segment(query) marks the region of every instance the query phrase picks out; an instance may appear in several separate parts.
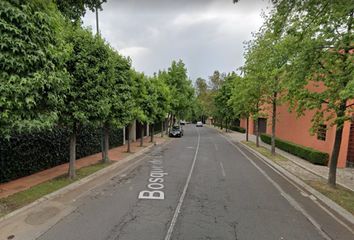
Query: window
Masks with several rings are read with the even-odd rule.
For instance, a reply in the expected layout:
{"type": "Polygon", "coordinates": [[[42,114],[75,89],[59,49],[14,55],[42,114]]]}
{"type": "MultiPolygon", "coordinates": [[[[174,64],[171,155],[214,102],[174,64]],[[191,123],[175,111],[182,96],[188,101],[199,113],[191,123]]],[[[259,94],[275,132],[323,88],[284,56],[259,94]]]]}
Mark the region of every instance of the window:
{"type": "Polygon", "coordinates": [[[317,139],[319,140],[326,141],[326,134],[327,126],[322,124],[320,125],[319,126],[317,133],[317,139]]]}

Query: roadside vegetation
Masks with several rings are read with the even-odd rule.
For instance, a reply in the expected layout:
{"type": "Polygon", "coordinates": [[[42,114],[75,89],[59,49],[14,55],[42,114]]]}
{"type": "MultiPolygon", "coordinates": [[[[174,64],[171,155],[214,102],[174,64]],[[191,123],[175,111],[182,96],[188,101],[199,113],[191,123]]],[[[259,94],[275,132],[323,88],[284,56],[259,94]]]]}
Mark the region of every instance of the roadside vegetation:
{"type": "MultiPolygon", "coordinates": [[[[128,153],[130,150],[130,142],[132,122],[136,121],[150,125],[152,142],[155,123],[171,127],[178,119],[185,119],[191,116],[195,94],[191,81],[188,77],[186,68],[182,60],[173,61],[167,70],[157,70],[157,74],[148,76],[133,69],[130,57],[123,56],[109,45],[99,33],[93,34],[91,30],[81,26],[81,18],[88,9],[94,11],[102,10],[102,1],[54,1],[40,1],[34,0],[24,1],[6,0],[0,2],[0,33],[0,65],[2,70],[0,76],[0,155],[3,155],[1,144],[20,142],[18,139],[25,135],[36,134],[45,139],[48,133],[63,128],[67,143],[66,148],[59,151],[69,152],[67,162],[69,162],[68,177],[72,179],[76,177],[75,163],[77,154],[78,137],[83,129],[100,129],[102,134],[96,140],[101,149],[103,162],[108,163],[109,140],[113,131],[128,127],[128,153]]],[[[35,154],[42,157],[34,167],[27,163],[25,154],[14,159],[0,159],[0,183],[57,165],[54,155],[61,153],[52,152],[50,157],[42,155],[40,146],[30,146],[30,149],[23,149],[24,152],[39,151],[35,154]],[[10,168],[15,161],[20,167],[16,169],[10,168]],[[51,163],[47,159],[54,159],[51,163]]]]}
{"type": "Polygon", "coordinates": [[[246,44],[245,63],[239,70],[243,74],[239,75],[234,73],[224,74],[217,88],[208,87],[202,79],[197,79],[197,103],[196,112],[198,116],[212,116],[217,125],[228,128],[236,119],[247,119],[246,140],[248,142],[249,120],[255,121],[256,143],[259,147],[258,119],[262,117],[270,118],[271,130],[270,140],[271,152],[275,156],[276,136],[275,130],[278,118],[277,111],[278,106],[285,104],[289,106],[289,111],[295,112],[299,118],[309,110],[314,112],[312,119],[312,126],[309,132],[315,135],[324,123],[328,128],[335,127],[335,139],[329,164],[328,185],[336,187],[336,171],[343,130],[344,123],[351,120],[354,109],[353,101],[354,97],[354,31],[353,26],[354,6],[351,0],[337,1],[308,0],[300,1],[272,1],[273,7],[269,14],[264,17],[265,22],[258,32],[254,33],[254,39],[246,44]]]}
{"type": "Polygon", "coordinates": [[[44,196],[56,191],[70,184],[90,175],[110,165],[110,163],[100,163],[81,168],[77,171],[75,179],[71,179],[64,175],[43,183],[39,184],[24,191],[20,192],[14,194],[4,198],[0,198],[0,217],[4,216],[9,213],[29,204],[39,199],[44,196]]]}
{"type": "MultiPolygon", "coordinates": [[[[326,183],[325,179],[318,177],[319,180],[312,180],[304,179],[298,172],[294,171],[293,172],[291,168],[287,170],[301,179],[313,188],[321,193],[338,204],[348,211],[354,214],[354,192],[341,186],[336,186],[336,188],[331,187],[326,183]]],[[[255,143],[248,141],[243,141],[242,143],[250,147],[258,152],[267,158],[282,166],[286,168],[283,163],[289,161],[287,158],[278,153],[274,155],[266,148],[261,146],[257,147],[255,143]]]]}

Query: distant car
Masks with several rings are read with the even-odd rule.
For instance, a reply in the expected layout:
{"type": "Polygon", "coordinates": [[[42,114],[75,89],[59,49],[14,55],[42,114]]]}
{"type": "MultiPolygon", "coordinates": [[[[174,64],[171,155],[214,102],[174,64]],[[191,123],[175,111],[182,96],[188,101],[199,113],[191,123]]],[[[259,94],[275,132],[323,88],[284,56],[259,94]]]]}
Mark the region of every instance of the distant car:
{"type": "Polygon", "coordinates": [[[196,127],[203,127],[203,123],[200,121],[199,120],[196,124],[196,127]]]}
{"type": "Polygon", "coordinates": [[[181,126],[173,126],[169,133],[169,136],[172,137],[182,137],[183,135],[183,130],[181,126]]]}
{"type": "Polygon", "coordinates": [[[185,125],[187,123],[183,120],[181,120],[180,123],[180,125],[185,125]]]}

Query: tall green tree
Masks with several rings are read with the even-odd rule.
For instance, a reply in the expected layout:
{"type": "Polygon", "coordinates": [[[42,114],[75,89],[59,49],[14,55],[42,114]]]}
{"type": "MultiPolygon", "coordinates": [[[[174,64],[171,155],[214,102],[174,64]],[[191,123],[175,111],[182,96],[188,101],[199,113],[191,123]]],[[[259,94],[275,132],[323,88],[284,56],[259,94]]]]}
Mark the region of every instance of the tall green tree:
{"type": "Polygon", "coordinates": [[[86,125],[100,126],[99,123],[103,116],[107,115],[108,109],[108,104],[106,103],[105,90],[107,86],[107,79],[109,51],[103,40],[97,36],[93,36],[91,32],[80,27],[72,25],[68,26],[66,34],[66,41],[72,44],[72,52],[70,57],[66,62],[66,68],[71,78],[70,90],[66,93],[65,104],[61,111],[61,123],[71,130],[70,139],[70,150],[69,173],[69,177],[72,178],[76,177],[75,171],[76,149],[76,136],[81,126],[86,125]]]}
{"type": "Polygon", "coordinates": [[[172,97],[171,106],[171,110],[169,114],[170,121],[170,125],[174,124],[176,118],[182,119],[186,117],[190,113],[192,109],[192,105],[190,100],[194,98],[194,89],[191,82],[188,78],[187,74],[187,70],[182,60],[177,61],[179,62],[173,61],[167,72],[167,84],[171,92],[172,97]]]}
{"type": "Polygon", "coordinates": [[[122,56],[108,45],[106,45],[107,51],[108,52],[106,66],[106,73],[101,82],[102,92],[101,97],[102,97],[100,106],[102,110],[102,114],[98,116],[98,122],[103,128],[104,137],[103,140],[103,162],[109,162],[108,154],[109,146],[109,140],[110,128],[122,128],[130,122],[132,118],[132,111],[134,104],[134,100],[132,94],[133,90],[131,84],[130,72],[131,64],[130,60],[122,56]]]}
{"type": "Polygon", "coordinates": [[[158,74],[158,75],[153,77],[152,80],[151,80],[155,87],[157,92],[157,104],[156,115],[155,120],[160,122],[161,124],[161,137],[163,137],[163,129],[165,124],[164,123],[168,113],[170,112],[171,108],[171,103],[172,99],[171,92],[167,84],[166,79],[163,75],[158,74]]]}
{"type": "Polygon", "coordinates": [[[65,60],[69,57],[70,47],[65,42],[61,33],[65,27],[65,23],[63,19],[52,4],[31,0],[25,2],[6,0],[0,2],[0,66],[1,70],[0,75],[0,135],[9,136],[13,130],[26,131],[34,129],[50,128],[58,119],[59,107],[64,104],[65,94],[68,90],[69,84],[69,78],[64,65],[65,60]]]}
{"type": "Polygon", "coordinates": [[[354,37],[353,24],[354,6],[351,0],[335,1],[305,0],[303,1],[295,1],[290,4],[286,1],[279,1],[276,5],[277,12],[274,16],[280,20],[283,31],[286,35],[295,39],[289,47],[296,50],[292,55],[286,70],[286,77],[289,90],[287,95],[289,100],[300,116],[307,110],[314,110],[312,132],[316,132],[320,124],[326,123],[330,126],[336,126],[335,139],[331,156],[328,183],[334,187],[336,183],[336,171],[343,130],[344,122],[349,121],[354,107],[349,101],[354,98],[354,58],[354,37]]]}
{"type": "Polygon", "coordinates": [[[232,73],[225,77],[223,83],[220,88],[215,97],[215,105],[217,109],[217,113],[216,113],[218,118],[221,122],[225,123],[225,128],[227,132],[228,128],[228,127],[231,122],[231,121],[235,119],[235,117],[232,105],[230,104],[230,100],[232,96],[233,88],[233,83],[236,77],[237,77],[236,74],[232,73]]]}

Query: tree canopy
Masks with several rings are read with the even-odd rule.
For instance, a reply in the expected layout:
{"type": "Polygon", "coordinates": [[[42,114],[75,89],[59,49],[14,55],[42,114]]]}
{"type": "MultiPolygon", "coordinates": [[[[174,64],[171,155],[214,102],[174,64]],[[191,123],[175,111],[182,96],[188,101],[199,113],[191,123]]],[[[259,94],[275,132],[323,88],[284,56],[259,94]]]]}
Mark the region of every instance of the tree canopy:
{"type": "Polygon", "coordinates": [[[59,111],[58,107],[62,106],[65,98],[65,94],[69,87],[69,77],[64,67],[64,63],[69,56],[70,46],[65,42],[60,33],[64,28],[64,21],[57,13],[54,6],[50,3],[47,5],[37,1],[31,0],[22,5],[19,1],[0,1],[0,8],[1,21],[0,28],[0,67],[2,70],[0,74],[0,134],[9,135],[12,130],[19,130],[40,129],[44,127],[49,127],[58,120],[59,111]]]}

